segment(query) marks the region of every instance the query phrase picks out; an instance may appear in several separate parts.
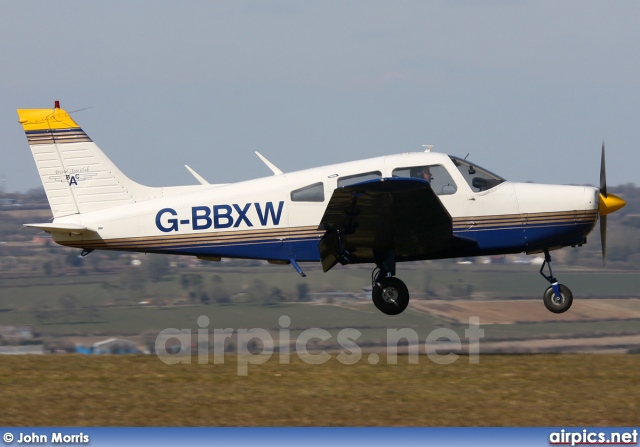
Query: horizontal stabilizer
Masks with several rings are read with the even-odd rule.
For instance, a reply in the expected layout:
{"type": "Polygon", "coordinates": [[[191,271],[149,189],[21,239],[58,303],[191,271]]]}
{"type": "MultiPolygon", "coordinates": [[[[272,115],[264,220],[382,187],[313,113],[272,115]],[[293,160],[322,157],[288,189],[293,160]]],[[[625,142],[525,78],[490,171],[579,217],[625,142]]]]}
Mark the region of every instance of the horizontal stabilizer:
{"type": "Polygon", "coordinates": [[[37,228],[49,233],[54,232],[60,233],[64,233],[81,234],[89,232],[95,232],[95,230],[90,229],[86,226],[70,223],[36,223],[32,224],[24,224],[23,227],[32,228],[37,228]]]}

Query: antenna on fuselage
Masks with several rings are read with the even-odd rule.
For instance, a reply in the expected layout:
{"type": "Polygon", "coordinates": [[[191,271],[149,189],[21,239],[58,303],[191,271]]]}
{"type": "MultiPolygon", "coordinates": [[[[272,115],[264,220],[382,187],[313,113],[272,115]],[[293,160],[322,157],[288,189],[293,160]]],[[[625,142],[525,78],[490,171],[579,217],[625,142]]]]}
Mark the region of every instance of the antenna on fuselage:
{"type": "Polygon", "coordinates": [[[185,165],[186,169],[198,180],[200,184],[204,185],[208,185],[210,183],[206,180],[191,168],[187,165],[185,165]]]}
{"type": "Polygon", "coordinates": [[[433,150],[434,145],[428,145],[426,144],[421,146],[425,148],[424,152],[431,152],[432,148],[433,150]]]}
{"type": "Polygon", "coordinates": [[[283,174],[283,172],[261,154],[257,151],[255,151],[255,153],[265,164],[273,173],[275,175],[279,175],[283,174]]]}

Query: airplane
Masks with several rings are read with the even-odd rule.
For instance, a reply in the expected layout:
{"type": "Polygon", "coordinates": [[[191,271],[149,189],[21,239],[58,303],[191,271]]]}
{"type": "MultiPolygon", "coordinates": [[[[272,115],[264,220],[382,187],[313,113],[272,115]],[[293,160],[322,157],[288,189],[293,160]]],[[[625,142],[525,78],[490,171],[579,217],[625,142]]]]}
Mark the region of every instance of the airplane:
{"type": "Polygon", "coordinates": [[[539,184],[511,182],[463,158],[430,151],[397,154],[284,173],[256,151],[274,175],[230,184],[211,184],[186,165],[200,184],[170,187],[150,187],[139,184],[124,175],[56,101],[53,109],[18,109],[19,115],[53,214],[52,222],[24,224],[50,233],[55,243],[81,249],[83,257],[97,249],[195,256],[202,260],[219,261],[223,258],[244,258],[264,260],[274,264],[290,264],[300,275],[306,276],[299,263],[319,261],[325,273],[337,265],[375,263],[372,275],[372,302],[384,314],[397,315],[407,308],[410,297],[406,284],[395,276],[398,262],[522,253],[545,253],[540,273],[550,284],[542,296],[547,310],[559,314],[571,308],[574,294],[554,276],[550,251],[569,246],[582,246],[600,218],[603,262],[606,251],[606,216],[626,205],[624,200],[606,191],[605,150],[602,144],[600,187],[539,184]]]}

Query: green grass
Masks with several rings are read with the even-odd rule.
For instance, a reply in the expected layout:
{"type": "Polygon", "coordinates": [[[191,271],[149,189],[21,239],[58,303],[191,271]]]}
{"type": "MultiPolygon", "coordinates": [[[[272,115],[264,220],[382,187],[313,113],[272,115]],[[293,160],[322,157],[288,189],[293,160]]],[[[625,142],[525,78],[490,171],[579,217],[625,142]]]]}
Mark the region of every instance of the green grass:
{"type": "Polygon", "coordinates": [[[472,364],[464,357],[449,365],[437,365],[423,355],[416,366],[401,356],[397,365],[387,365],[384,358],[376,365],[369,365],[366,354],[356,365],[342,365],[334,358],[323,365],[310,365],[293,356],[291,364],[279,364],[276,355],[263,365],[250,365],[248,376],[237,376],[237,357],[227,356],[225,364],[193,364],[166,365],[154,356],[8,356],[0,361],[0,426],[376,426],[636,426],[640,409],[640,355],[506,355],[482,356],[479,364],[472,364]]]}
{"type": "MultiPolygon", "coordinates": [[[[193,270],[184,269],[169,276],[159,283],[145,282],[144,291],[138,295],[161,299],[185,293],[180,284],[180,276],[185,273],[197,273],[202,275],[206,291],[214,287],[210,279],[217,275],[221,278],[225,289],[233,294],[246,290],[254,280],[262,280],[268,288],[279,287],[289,298],[295,298],[298,284],[308,284],[311,293],[334,289],[358,293],[362,287],[370,286],[370,266],[338,267],[325,274],[315,265],[304,266],[309,277],[303,279],[295,274],[290,266],[233,267],[213,264],[201,269],[193,270]]],[[[397,274],[406,283],[414,297],[424,297],[427,289],[437,296],[445,299],[451,297],[452,286],[471,286],[473,293],[496,298],[527,297],[540,298],[548,285],[538,273],[539,267],[526,265],[460,265],[441,262],[400,264],[397,274]]],[[[56,303],[61,296],[73,294],[81,304],[91,303],[96,304],[116,298],[102,287],[103,283],[122,284],[126,274],[102,274],[59,276],[47,276],[35,272],[27,277],[14,278],[0,277],[0,308],[20,308],[44,302],[56,303]]],[[[637,295],[640,288],[640,274],[609,271],[596,272],[590,271],[579,272],[557,268],[555,273],[562,282],[571,288],[576,298],[628,296],[637,295]]],[[[141,279],[145,279],[142,271],[141,279]]]]}
{"type": "Polygon", "coordinates": [[[0,312],[0,324],[8,324],[27,323],[34,324],[34,330],[45,336],[63,335],[89,333],[96,334],[138,334],[151,329],[160,330],[167,328],[186,328],[197,329],[197,319],[201,314],[210,318],[209,328],[252,328],[256,327],[272,330],[280,330],[279,319],[282,315],[290,316],[292,333],[312,327],[319,327],[336,332],[343,328],[383,330],[389,327],[413,327],[420,333],[440,325],[440,321],[428,315],[408,311],[399,316],[391,318],[379,312],[371,305],[371,309],[365,312],[329,305],[317,305],[309,303],[287,303],[275,306],[263,306],[254,304],[178,306],[167,307],[147,306],[102,308],[99,321],[85,322],[81,315],[74,318],[80,322],[71,324],[65,323],[62,317],[51,322],[37,323],[30,311],[0,312]]]}

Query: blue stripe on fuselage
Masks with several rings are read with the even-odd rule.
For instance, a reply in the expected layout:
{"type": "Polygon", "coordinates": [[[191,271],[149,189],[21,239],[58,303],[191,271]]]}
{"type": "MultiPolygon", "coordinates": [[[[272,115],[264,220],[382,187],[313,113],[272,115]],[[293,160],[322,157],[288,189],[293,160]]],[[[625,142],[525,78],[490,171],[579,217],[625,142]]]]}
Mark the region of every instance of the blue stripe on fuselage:
{"type": "Polygon", "coordinates": [[[528,251],[533,251],[549,247],[577,245],[583,243],[586,236],[593,228],[593,223],[570,224],[565,223],[561,224],[548,224],[519,226],[507,228],[500,228],[454,231],[455,235],[478,241],[478,247],[470,249],[470,253],[460,256],[476,256],[485,254],[508,253],[516,253],[528,251]]]}
{"type": "MultiPolygon", "coordinates": [[[[585,236],[593,229],[594,223],[578,224],[565,224],[552,224],[455,231],[454,235],[477,241],[477,247],[453,252],[439,254],[439,258],[476,256],[536,251],[546,247],[569,246],[583,243],[585,236]]],[[[320,260],[318,245],[320,237],[294,238],[283,240],[258,240],[250,242],[243,242],[192,246],[194,245],[176,245],[155,250],[151,247],[144,251],[156,251],[166,253],[234,258],[289,260],[293,258],[301,262],[314,262],[320,260]]]]}

